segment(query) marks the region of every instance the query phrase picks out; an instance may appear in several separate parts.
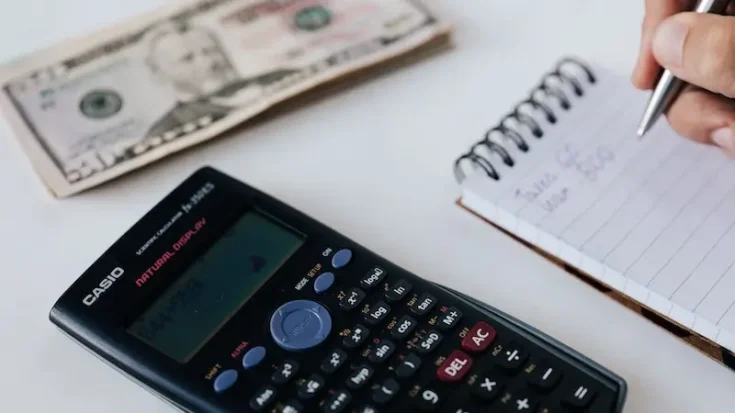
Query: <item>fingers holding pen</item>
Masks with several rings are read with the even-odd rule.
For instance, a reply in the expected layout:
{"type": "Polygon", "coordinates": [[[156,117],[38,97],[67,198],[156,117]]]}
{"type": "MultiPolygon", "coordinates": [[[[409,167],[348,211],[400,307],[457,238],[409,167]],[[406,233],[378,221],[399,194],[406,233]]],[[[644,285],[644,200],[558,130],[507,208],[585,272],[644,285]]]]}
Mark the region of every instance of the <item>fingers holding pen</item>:
{"type": "Polygon", "coordinates": [[[677,133],[701,143],[710,144],[717,146],[730,155],[735,157],[735,106],[735,101],[694,86],[686,86],[675,102],[671,106],[666,115],[670,125],[677,133]]]}
{"type": "Polygon", "coordinates": [[[652,43],[652,51],[655,58],[660,65],[669,70],[677,77],[688,83],[731,98],[735,97],[735,17],[686,12],[665,19],[656,29],[652,43]]]}
{"type": "Polygon", "coordinates": [[[653,89],[661,68],[653,54],[652,45],[655,33],[661,22],[674,15],[680,12],[691,9],[693,1],[689,0],[647,0],[645,4],[645,17],[642,25],[640,50],[637,63],[632,76],[632,81],[635,86],[641,89],[653,89]]]}

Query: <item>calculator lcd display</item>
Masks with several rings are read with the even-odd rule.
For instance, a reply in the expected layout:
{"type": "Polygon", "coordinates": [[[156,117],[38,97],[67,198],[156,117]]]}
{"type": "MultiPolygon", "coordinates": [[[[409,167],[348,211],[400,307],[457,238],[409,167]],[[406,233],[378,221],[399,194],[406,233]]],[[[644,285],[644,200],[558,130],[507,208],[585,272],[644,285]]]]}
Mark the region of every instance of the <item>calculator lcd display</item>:
{"type": "Polygon", "coordinates": [[[248,212],[225,233],[209,251],[200,257],[128,328],[128,332],[180,363],[187,363],[196,353],[282,265],[304,243],[304,237],[278,224],[257,212],[248,212]]]}

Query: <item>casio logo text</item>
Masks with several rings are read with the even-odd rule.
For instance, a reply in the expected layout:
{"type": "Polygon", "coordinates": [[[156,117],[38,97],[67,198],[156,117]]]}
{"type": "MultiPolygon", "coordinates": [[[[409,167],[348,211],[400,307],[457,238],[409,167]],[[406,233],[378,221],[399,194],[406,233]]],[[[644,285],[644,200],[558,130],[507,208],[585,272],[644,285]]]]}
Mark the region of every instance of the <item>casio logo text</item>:
{"type": "Polygon", "coordinates": [[[114,285],[115,282],[124,274],[124,270],[120,267],[116,267],[111,273],[101,280],[99,284],[93,289],[91,293],[85,296],[82,301],[86,306],[90,306],[94,304],[101,296],[103,294],[114,285]]]}

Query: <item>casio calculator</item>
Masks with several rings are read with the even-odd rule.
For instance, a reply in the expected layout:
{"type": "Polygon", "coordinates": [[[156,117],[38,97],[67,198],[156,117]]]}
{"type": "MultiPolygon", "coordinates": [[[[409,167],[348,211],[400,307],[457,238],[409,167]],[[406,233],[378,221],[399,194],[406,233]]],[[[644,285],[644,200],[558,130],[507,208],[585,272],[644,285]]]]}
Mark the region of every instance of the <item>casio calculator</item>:
{"type": "Polygon", "coordinates": [[[360,413],[390,412],[621,413],[626,397],[626,383],[621,377],[529,326],[489,306],[460,293],[420,278],[280,201],[217,170],[206,167],[195,172],[129,229],[67,289],[50,311],[50,321],[88,350],[179,410],[191,412],[360,413]]]}

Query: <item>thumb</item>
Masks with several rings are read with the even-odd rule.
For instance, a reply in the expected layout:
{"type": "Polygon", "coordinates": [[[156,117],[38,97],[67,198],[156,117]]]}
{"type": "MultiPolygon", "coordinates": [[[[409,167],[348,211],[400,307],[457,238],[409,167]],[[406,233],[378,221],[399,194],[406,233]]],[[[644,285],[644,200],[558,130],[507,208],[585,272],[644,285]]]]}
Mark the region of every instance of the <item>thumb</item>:
{"type": "Polygon", "coordinates": [[[728,97],[735,97],[735,17],[700,13],[686,12],[670,17],[659,25],[653,39],[653,52],[656,59],[664,68],[668,69],[677,77],[688,83],[728,97]]]}

